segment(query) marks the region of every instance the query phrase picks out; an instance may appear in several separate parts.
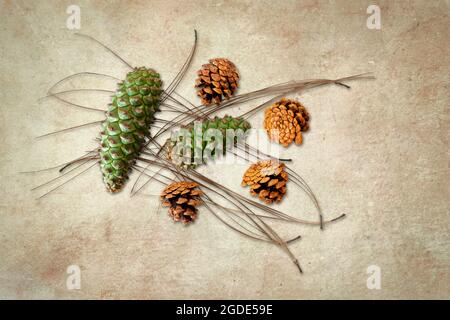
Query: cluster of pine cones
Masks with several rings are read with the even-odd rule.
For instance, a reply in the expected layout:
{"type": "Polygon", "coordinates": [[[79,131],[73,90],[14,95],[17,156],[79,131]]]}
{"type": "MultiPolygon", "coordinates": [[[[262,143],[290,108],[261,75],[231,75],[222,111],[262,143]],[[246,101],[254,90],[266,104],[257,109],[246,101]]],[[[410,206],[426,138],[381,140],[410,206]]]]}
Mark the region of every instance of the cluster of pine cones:
{"type": "MultiPolygon", "coordinates": [[[[309,130],[309,113],[299,101],[284,98],[265,109],[264,128],[268,134],[270,140],[274,141],[286,147],[293,143],[302,144],[302,132],[309,130]]],[[[224,100],[231,98],[235,93],[238,87],[239,75],[236,67],[230,60],[223,58],[210,59],[208,64],[204,64],[201,69],[197,72],[198,76],[196,80],[197,95],[201,98],[202,103],[207,106],[214,104],[218,105],[224,100]]],[[[242,186],[250,186],[250,193],[268,204],[281,201],[286,193],[286,187],[288,176],[284,164],[274,160],[264,160],[251,165],[243,175],[242,186]]],[[[200,198],[203,194],[196,182],[181,181],[172,183],[165,188],[160,197],[163,205],[169,207],[169,215],[176,221],[181,221],[186,224],[194,221],[197,215],[197,206],[202,203],[200,198]]],[[[224,122],[224,119],[216,118],[210,125],[215,128],[223,128],[217,122],[224,123],[226,128],[241,127],[241,123],[245,124],[244,130],[248,129],[248,123],[231,117],[224,122]],[[234,125],[227,125],[229,123],[234,125]]]]}

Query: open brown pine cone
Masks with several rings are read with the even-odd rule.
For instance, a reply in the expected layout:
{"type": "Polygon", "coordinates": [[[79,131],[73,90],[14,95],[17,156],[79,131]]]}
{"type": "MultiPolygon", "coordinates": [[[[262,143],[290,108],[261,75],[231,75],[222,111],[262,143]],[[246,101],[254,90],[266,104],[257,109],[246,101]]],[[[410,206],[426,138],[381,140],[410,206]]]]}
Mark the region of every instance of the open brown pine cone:
{"type": "Polygon", "coordinates": [[[223,58],[217,58],[213,59],[210,59],[208,64],[204,64],[198,72],[198,77],[194,86],[197,88],[197,95],[201,98],[203,105],[220,104],[223,99],[228,99],[234,95],[238,87],[239,74],[236,67],[230,60],[223,58]]]}
{"type": "Polygon", "coordinates": [[[269,107],[265,110],[264,127],[268,134],[270,140],[275,141],[286,147],[290,145],[293,141],[297,144],[301,144],[303,139],[302,136],[302,131],[307,131],[309,128],[309,122],[310,117],[308,112],[304,106],[297,100],[286,99],[284,98],[269,107]]]}
{"type": "Polygon", "coordinates": [[[288,175],[285,171],[285,164],[272,160],[264,160],[251,165],[249,169],[245,173],[242,182],[242,186],[250,186],[250,193],[255,196],[258,195],[259,198],[268,204],[270,204],[275,201],[280,202],[285,194],[286,192],[286,184],[288,180],[288,175]]]}
{"type": "Polygon", "coordinates": [[[165,188],[160,197],[161,201],[164,206],[169,206],[169,214],[175,222],[181,221],[185,224],[189,223],[195,220],[197,216],[197,209],[196,207],[202,203],[200,198],[203,193],[202,191],[198,189],[198,184],[194,182],[181,181],[172,183],[165,188]]]}

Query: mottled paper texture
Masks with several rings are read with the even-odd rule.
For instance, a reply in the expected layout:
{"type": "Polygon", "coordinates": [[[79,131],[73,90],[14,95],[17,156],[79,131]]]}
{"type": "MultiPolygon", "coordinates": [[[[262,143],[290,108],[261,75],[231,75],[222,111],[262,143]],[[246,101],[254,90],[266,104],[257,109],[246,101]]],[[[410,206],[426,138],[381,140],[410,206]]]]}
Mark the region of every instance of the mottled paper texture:
{"type": "MultiPolygon", "coordinates": [[[[449,104],[449,1],[379,1],[381,29],[369,29],[367,8],[373,1],[217,1],[208,1],[4,1],[0,2],[1,39],[0,187],[0,298],[114,299],[237,298],[274,299],[341,299],[450,298],[449,239],[449,104]],[[290,166],[305,178],[319,199],[326,219],[346,212],[347,218],[320,231],[317,227],[276,223],[275,227],[285,237],[301,234],[303,238],[290,247],[305,271],[301,276],[284,252],[273,245],[250,240],[230,230],[206,210],[200,209],[198,220],[188,227],[173,223],[154,195],[129,196],[131,184],[117,196],[106,193],[98,167],[39,201],[40,190],[30,191],[35,186],[55,176],[53,172],[26,174],[20,172],[50,167],[68,161],[95,146],[99,131],[98,125],[38,140],[34,137],[62,128],[102,119],[102,115],[69,107],[52,99],[40,101],[51,85],[69,74],[86,71],[105,73],[122,79],[127,71],[126,66],[94,42],[73,35],[78,31],[95,37],[112,48],[133,65],[156,68],[167,85],[181,67],[192,45],[194,28],[199,32],[199,43],[192,65],[177,91],[192,102],[199,103],[194,90],[195,71],[212,57],[226,57],[236,64],[241,75],[239,94],[294,79],[334,78],[372,71],[377,80],[352,82],[350,90],[337,86],[328,86],[295,95],[311,112],[310,131],[304,135],[304,144],[283,149],[281,156],[294,159],[290,166]],[[68,30],[67,22],[72,4],[80,7],[80,30],[68,30]],[[380,289],[367,288],[371,270],[380,270],[380,289]],[[67,284],[77,269],[80,273],[80,289],[67,284]]],[[[202,168],[202,172],[238,192],[247,193],[239,184],[247,166],[213,165],[202,168]]],[[[311,204],[298,189],[291,188],[279,209],[301,218],[318,219],[311,204]]],[[[115,89],[115,83],[98,77],[85,77],[72,82],[80,88],[115,89]]],[[[105,109],[109,96],[81,93],[70,96],[79,103],[105,109]]],[[[262,127],[263,112],[250,119],[253,127],[262,127]]],[[[232,110],[232,114],[244,113],[251,103],[232,110]]],[[[163,186],[156,184],[146,193],[157,194],[163,186]]]]}

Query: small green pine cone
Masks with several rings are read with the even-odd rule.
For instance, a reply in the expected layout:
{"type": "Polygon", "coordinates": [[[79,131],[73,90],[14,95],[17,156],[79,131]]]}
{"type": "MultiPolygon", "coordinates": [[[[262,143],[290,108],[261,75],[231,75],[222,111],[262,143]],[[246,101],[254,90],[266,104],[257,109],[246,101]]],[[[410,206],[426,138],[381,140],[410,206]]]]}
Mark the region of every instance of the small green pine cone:
{"type": "Polygon", "coordinates": [[[154,120],[154,115],[159,109],[160,98],[162,91],[162,82],[158,73],[151,69],[140,67],[133,70],[126,75],[126,79],[118,84],[118,88],[113,97],[112,102],[108,107],[105,120],[102,125],[100,157],[100,163],[104,181],[109,192],[115,192],[120,191],[125,183],[132,165],[138,156],[145,141],[145,138],[149,136],[149,129],[154,120]]]}
{"type": "Polygon", "coordinates": [[[215,157],[216,155],[225,154],[228,146],[236,144],[238,139],[245,139],[244,135],[251,126],[247,121],[239,117],[226,116],[220,117],[216,116],[213,120],[207,119],[202,121],[201,124],[196,122],[181,130],[166,142],[166,150],[168,158],[177,165],[184,167],[194,168],[209,158],[215,157]],[[221,143],[216,142],[217,134],[223,139],[221,143]],[[231,134],[232,136],[227,139],[227,134],[231,134]],[[209,129],[218,129],[218,131],[209,129]]]}

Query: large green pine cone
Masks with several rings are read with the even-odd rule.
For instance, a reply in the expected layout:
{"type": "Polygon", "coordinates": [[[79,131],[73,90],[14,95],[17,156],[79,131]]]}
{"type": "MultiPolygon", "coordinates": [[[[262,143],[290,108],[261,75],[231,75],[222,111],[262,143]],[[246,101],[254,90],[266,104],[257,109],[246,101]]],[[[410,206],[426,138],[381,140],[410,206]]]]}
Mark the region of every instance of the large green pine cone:
{"type": "MultiPolygon", "coordinates": [[[[223,142],[223,152],[225,155],[226,149],[226,130],[229,129],[236,130],[241,129],[244,133],[251,128],[249,122],[239,117],[226,116],[222,117],[216,117],[210,120],[208,119],[202,121],[202,137],[208,129],[217,129],[221,130],[224,141],[223,142]]],[[[194,136],[195,131],[194,124],[192,124],[185,128],[190,132],[191,140],[191,162],[187,164],[185,158],[176,152],[177,143],[184,143],[177,140],[173,142],[170,138],[167,143],[167,153],[170,160],[177,165],[185,167],[195,168],[198,164],[194,162],[194,158],[196,145],[196,140],[194,136]]],[[[207,141],[203,141],[201,148],[204,153],[208,143],[207,141]]],[[[216,150],[212,150],[212,154],[213,156],[216,150]]]]}
{"type": "Polygon", "coordinates": [[[112,102],[108,107],[107,118],[102,124],[100,158],[100,163],[104,181],[108,190],[112,192],[120,191],[128,177],[132,165],[136,160],[144,143],[150,132],[150,126],[154,120],[154,115],[159,109],[160,98],[162,91],[162,82],[158,73],[151,69],[140,67],[133,70],[126,75],[126,79],[122,82],[118,83],[118,88],[113,97],[112,102]]]}

